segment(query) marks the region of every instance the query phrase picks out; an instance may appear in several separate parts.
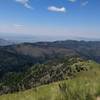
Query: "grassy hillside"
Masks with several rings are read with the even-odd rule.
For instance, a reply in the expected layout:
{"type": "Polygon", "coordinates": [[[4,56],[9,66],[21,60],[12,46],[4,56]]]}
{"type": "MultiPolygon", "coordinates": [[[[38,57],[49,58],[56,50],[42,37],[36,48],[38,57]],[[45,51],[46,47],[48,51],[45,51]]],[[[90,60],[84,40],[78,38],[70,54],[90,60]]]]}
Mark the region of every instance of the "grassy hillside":
{"type": "Polygon", "coordinates": [[[13,94],[9,94],[1,96],[0,95],[0,100],[97,100],[98,97],[99,99],[100,93],[100,65],[94,62],[90,61],[89,61],[88,65],[90,66],[90,70],[77,73],[75,78],[63,81],[61,81],[47,85],[45,85],[29,90],[22,92],[15,93],[13,94]]]}
{"type": "Polygon", "coordinates": [[[1,81],[0,90],[0,95],[4,94],[11,93],[18,91],[29,89],[35,87],[46,84],[50,84],[50,83],[59,81],[69,79],[71,79],[76,76],[77,73],[90,70],[90,64],[89,66],[90,61],[86,60],[85,60],[81,58],[71,57],[73,58],[68,57],[67,58],[51,60],[46,62],[43,64],[38,64],[34,65],[26,71],[25,71],[22,73],[16,73],[12,72],[6,73],[3,77],[1,81]]]}

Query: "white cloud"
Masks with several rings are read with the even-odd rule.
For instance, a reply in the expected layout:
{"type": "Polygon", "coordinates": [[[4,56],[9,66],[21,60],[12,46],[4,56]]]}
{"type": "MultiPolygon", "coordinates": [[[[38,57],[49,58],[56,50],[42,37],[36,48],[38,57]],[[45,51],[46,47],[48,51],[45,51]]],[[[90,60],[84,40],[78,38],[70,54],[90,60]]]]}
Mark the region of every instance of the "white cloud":
{"type": "Polygon", "coordinates": [[[20,24],[14,24],[12,25],[16,28],[21,28],[25,26],[21,24],[20,24]]]}
{"type": "Polygon", "coordinates": [[[61,7],[52,6],[48,7],[48,10],[54,12],[64,12],[62,13],[66,12],[66,8],[65,7],[61,7]]]}
{"type": "Polygon", "coordinates": [[[80,5],[85,6],[90,2],[86,1],[85,2],[81,2],[83,3],[80,5]]]}
{"type": "Polygon", "coordinates": [[[25,7],[29,9],[33,9],[29,4],[29,0],[14,0],[17,2],[21,4],[25,7]]]}
{"type": "Polygon", "coordinates": [[[68,0],[68,1],[73,3],[77,1],[78,0],[68,0]]]}

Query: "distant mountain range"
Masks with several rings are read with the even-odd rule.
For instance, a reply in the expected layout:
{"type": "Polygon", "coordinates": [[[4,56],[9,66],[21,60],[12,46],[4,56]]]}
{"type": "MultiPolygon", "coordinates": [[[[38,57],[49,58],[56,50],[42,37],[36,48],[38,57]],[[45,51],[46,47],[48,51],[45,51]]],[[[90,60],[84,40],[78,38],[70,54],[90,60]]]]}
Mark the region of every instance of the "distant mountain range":
{"type": "Polygon", "coordinates": [[[0,46],[5,46],[15,44],[12,42],[4,39],[0,39],[0,46]]]}
{"type": "Polygon", "coordinates": [[[87,41],[89,42],[83,41],[67,40],[68,41],[63,41],[47,42],[43,42],[29,43],[25,43],[10,45],[12,44],[6,41],[4,41],[2,45],[8,45],[6,46],[1,46],[0,49],[0,69],[1,67],[0,73],[1,77],[4,73],[11,71],[16,71],[14,72],[23,71],[29,67],[30,67],[34,64],[38,63],[42,63],[48,60],[59,59],[60,57],[60,59],[64,57],[81,57],[86,59],[90,59],[100,63],[100,42],[98,41],[87,41]]]}
{"type": "Polygon", "coordinates": [[[6,39],[10,41],[14,41],[12,42],[17,43],[30,42],[31,43],[38,42],[43,41],[41,42],[46,41],[53,41],[51,42],[55,41],[60,40],[58,41],[65,40],[78,40],[81,41],[79,40],[90,41],[100,41],[100,38],[98,37],[88,37],[74,36],[55,36],[41,35],[36,36],[38,35],[13,35],[15,34],[10,35],[6,35],[4,36],[2,32],[2,36],[0,32],[0,37],[1,39],[5,39],[6,41],[6,39]]]}

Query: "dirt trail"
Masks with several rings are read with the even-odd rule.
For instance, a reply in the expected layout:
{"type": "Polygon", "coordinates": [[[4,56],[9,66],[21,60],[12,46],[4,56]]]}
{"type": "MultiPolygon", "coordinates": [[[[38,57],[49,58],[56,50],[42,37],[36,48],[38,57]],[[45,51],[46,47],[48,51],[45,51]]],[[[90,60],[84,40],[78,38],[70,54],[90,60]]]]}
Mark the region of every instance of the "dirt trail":
{"type": "Polygon", "coordinates": [[[97,96],[97,100],[100,100],[100,95],[98,98],[97,96]]]}

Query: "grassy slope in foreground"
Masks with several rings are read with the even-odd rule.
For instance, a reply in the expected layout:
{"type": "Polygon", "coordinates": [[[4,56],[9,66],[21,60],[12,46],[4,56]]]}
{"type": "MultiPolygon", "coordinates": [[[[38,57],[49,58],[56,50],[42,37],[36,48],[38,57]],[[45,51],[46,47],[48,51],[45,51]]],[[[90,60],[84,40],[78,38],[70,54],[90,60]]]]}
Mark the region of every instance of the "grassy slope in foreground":
{"type": "Polygon", "coordinates": [[[0,96],[0,100],[97,100],[97,99],[100,95],[100,67],[99,67],[100,65],[95,63],[96,62],[91,62],[88,64],[92,67],[91,68],[89,71],[85,72],[78,73],[76,76],[76,78],[70,80],[53,83],[49,85],[40,86],[40,87],[33,89],[31,89],[27,91],[11,94],[7,94],[7,95],[0,96]]]}

